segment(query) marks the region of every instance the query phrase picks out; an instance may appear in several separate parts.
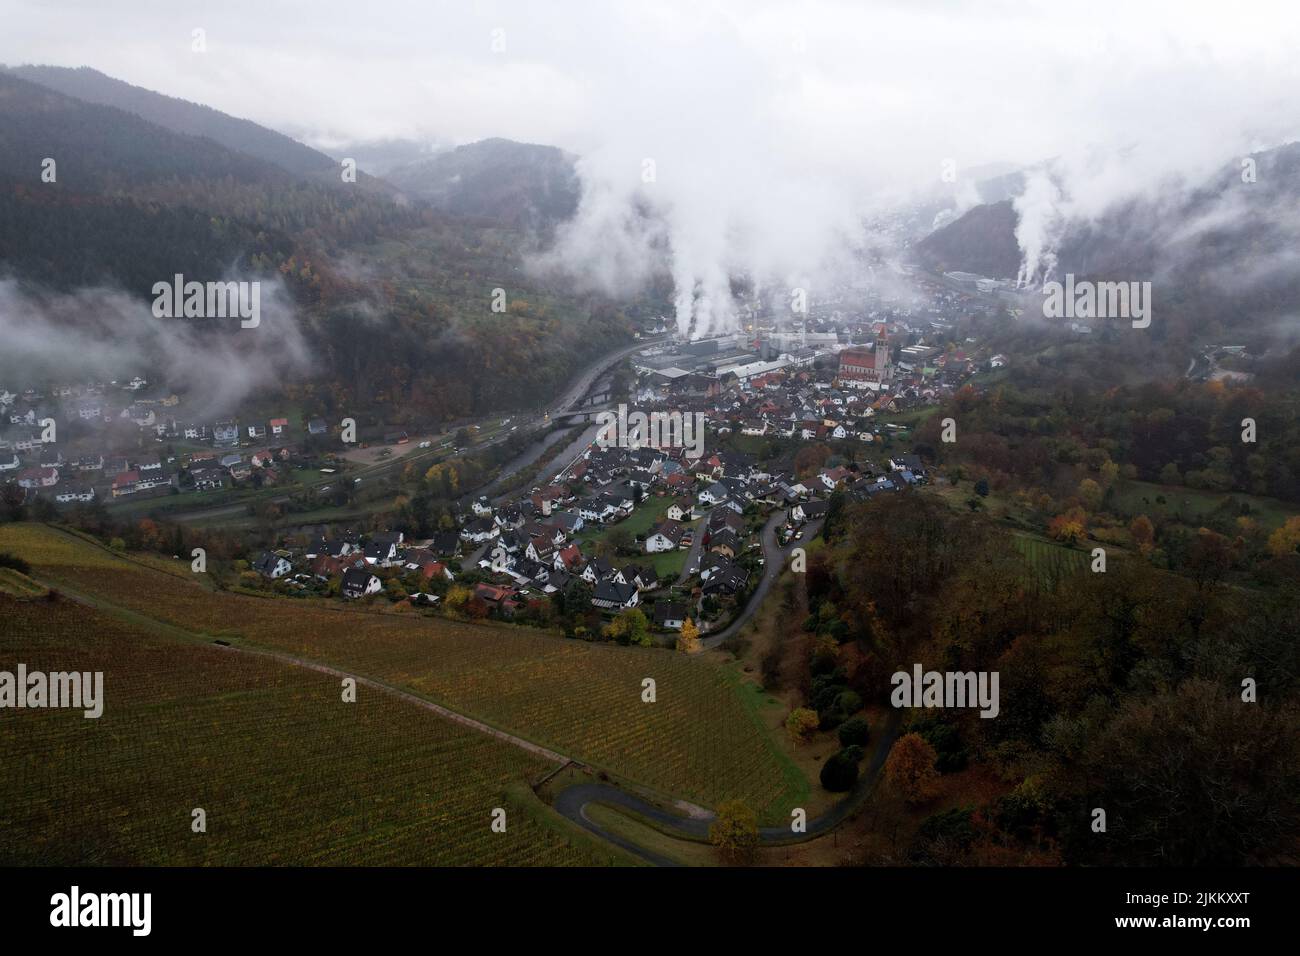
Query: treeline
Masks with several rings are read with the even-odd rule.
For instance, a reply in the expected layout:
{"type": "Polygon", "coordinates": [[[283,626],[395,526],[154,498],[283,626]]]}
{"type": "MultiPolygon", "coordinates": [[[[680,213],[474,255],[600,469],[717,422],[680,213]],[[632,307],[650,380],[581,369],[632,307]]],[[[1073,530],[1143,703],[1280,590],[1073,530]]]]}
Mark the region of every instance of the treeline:
{"type": "Polygon", "coordinates": [[[1239,492],[1300,502],[1300,397],[1294,387],[1197,383],[1185,379],[1112,385],[1067,374],[1048,357],[1038,356],[1011,370],[1005,380],[981,389],[967,387],[958,393],[942,415],[931,416],[917,432],[924,453],[945,464],[964,463],[1013,480],[1020,486],[1056,491],[1079,480],[1078,467],[1113,461],[1131,478],[1217,492],[1239,492]],[[956,441],[942,442],[942,420],[950,416],[956,421],[956,441]]]}
{"type": "Polygon", "coordinates": [[[65,291],[96,286],[122,288],[148,302],[153,284],[179,274],[202,279],[224,279],[232,266],[253,273],[271,268],[291,258],[293,243],[282,233],[260,229],[240,220],[217,217],[197,209],[127,199],[83,196],[71,201],[60,195],[42,193],[39,187],[0,187],[0,258],[13,275],[42,288],[65,291]]]}

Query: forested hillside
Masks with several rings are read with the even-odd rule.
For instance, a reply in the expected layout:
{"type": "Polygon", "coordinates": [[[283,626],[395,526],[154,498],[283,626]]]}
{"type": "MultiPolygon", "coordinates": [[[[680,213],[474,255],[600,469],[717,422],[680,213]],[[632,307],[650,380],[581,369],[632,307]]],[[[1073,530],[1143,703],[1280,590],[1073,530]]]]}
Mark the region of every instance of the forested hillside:
{"type": "Polygon", "coordinates": [[[581,190],[574,166],[575,158],[554,147],[519,143],[497,138],[466,145],[393,169],[386,178],[412,196],[427,200],[438,209],[460,216],[543,230],[574,215],[581,190]]]}
{"type": "Polygon", "coordinates": [[[88,103],[0,71],[0,264],[35,295],[93,287],[122,290],[147,304],[153,284],[179,273],[195,279],[279,277],[291,292],[314,365],[310,380],[266,382],[265,390],[299,397],[316,413],[343,407],[390,421],[446,420],[491,408],[537,404],[589,358],[629,339],[629,323],[613,304],[593,296],[576,296],[557,281],[531,274],[524,264],[525,251],[535,246],[537,218],[558,215],[565,201],[553,188],[558,150],[527,146],[521,159],[509,143],[460,154],[448,176],[464,185],[440,194],[446,207],[404,200],[373,177],[346,183],[334,161],[302,146],[330,167],[284,146],[285,137],[204,108],[127,86],[92,72],[31,69],[22,72],[97,97],[88,103]],[[492,310],[495,288],[505,294],[506,311],[492,310]],[[540,153],[548,157],[534,177],[527,173],[540,153]],[[54,160],[53,177],[42,178],[46,158],[54,160]],[[177,128],[208,132],[222,141],[181,132],[177,128]],[[169,129],[141,117],[135,110],[169,124],[169,129]],[[289,170],[313,167],[305,177],[289,170]]]}
{"type": "Polygon", "coordinates": [[[227,148],[265,161],[297,174],[336,174],[339,165],[324,154],[286,136],[247,120],[236,118],[207,106],[168,96],[126,83],[87,67],[71,68],[37,65],[9,67],[10,74],[64,94],[86,103],[109,106],[131,113],[165,129],[191,136],[205,137],[227,148]]]}

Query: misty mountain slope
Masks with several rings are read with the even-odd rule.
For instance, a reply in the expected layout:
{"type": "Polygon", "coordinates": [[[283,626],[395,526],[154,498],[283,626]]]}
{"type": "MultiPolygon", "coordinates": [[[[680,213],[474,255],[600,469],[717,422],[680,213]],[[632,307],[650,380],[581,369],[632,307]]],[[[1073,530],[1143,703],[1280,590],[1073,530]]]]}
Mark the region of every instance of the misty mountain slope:
{"type": "MultiPolygon", "coordinates": [[[[1240,161],[1234,161],[1196,187],[1172,186],[1116,201],[1095,218],[1063,221],[1048,235],[1047,249],[1057,257],[1053,275],[1121,281],[1150,281],[1164,321],[1199,337],[1229,333],[1253,336],[1252,344],[1264,345],[1300,312],[1300,256],[1295,251],[1300,240],[1300,145],[1295,143],[1255,154],[1257,181],[1243,182],[1240,161]]],[[[918,261],[929,269],[967,271],[1003,278],[1016,276],[1022,258],[1015,234],[1019,219],[1012,201],[974,207],[957,220],[935,231],[913,247],[918,261]]]]}
{"type": "Polygon", "coordinates": [[[255,157],[300,175],[338,173],[339,165],[328,156],[284,135],[247,120],[231,116],[209,107],[138,87],[86,67],[72,68],[38,65],[25,65],[8,68],[10,74],[88,103],[114,107],[136,115],[158,126],[185,135],[205,137],[229,149],[255,157]]]}
{"type": "Polygon", "coordinates": [[[921,262],[936,271],[965,271],[992,277],[1014,277],[1020,264],[1021,256],[1015,236],[1017,218],[1010,199],[995,203],[976,206],[951,223],[933,232],[914,247],[921,262]]]}
{"type": "Polygon", "coordinates": [[[190,276],[221,278],[232,270],[244,271],[260,264],[273,266],[291,256],[293,245],[286,236],[235,220],[217,220],[200,210],[100,197],[79,197],[76,202],[58,201],[38,187],[0,188],[0,277],[12,276],[43,287],[65,291],[88,286],[118,287],[141,297],[149,296],[153,283],[178,272],[190,276]]]}
{"type": "Polygon", "coordinates": [[[293,184],[290,174],[269,163],[228,150],[207,139],[179,135],[116,108],[89,104],[0,72],[0,265],[5,275],[61,290],[90,285],[117,285],[143,297],[158,278],[177,272],[217,276],[252,263],[278,264],[291,254],[292,244],[282,233],[228,216],[214,217],[210,209],[148,197],[197,191],[219,182],[227,193],[243,189],[285,190],[293,184]],[[55,182],[41,181],[44,159],[55,160],[55,182]]]}
{"type": "Polygon", "coordinates": [[[467,145],[391,170],[386,179],[412,197],[423,199],[438,209],[455,215],[529,228],[544,228],[573,216],[582,190],[574,166],[574,158],[555,147],[520,143],[496,137],[467,145]]]}
{"type": "Polygon", "coordinates": [[[450,144],[436,141],[391,138],[387,139],[354,141],[330,149],[330,154],[337,162],[350,157],[357,162],[359,168],[373,176],[386,177],[394,169],[426,161],[437,154],[451,149],[450,144]]]}
{"type": "Polygon", "coordinates": [[[117,281],[134,290],[144,276],[196,269],[217,273],[259,260],[258,268],[283,266],[298,249],[297,273],[306,258],[339,253],[352,243],[373,241],[386,230],[409,228],[417,219],[387,196],[340,182],[301,178],[272,163],[227,148],[209,139],[173,132],[116,107],[84,102],[0,71],[0,192],[8,221],[0,248],[0,262],[17,278],[31,278],[64,288],[85,282],[117,281]],[[41,181],[44,159],[56,160],[56,181],[41,181]]]}
{"type": "Polygon", "coordinates": [[[141,184],[188,179],[229,179],[236,182],[268,181],[286,184],[290,177],[285,171],[261,160],[228,150],[211,140],[175,133],[132,114],[112,107],[86,103],[0,71],[0,180],[82,192],[121,192],[141,184]],[[56,160],[58,177],[54,183],[41,182],[42,163],[47,157],[56,160]]]}
{"type": "MultiPolygon", "coordinates": [[[[173,132],[117,107],[88,103],[0,71],[0,280],[13,279],[32,303],[69,291],[77,307],[62,311],[57,324],[91,337],[104,334],[97,303],[119,291],[147,313],[154,283],[180,273],[199,280],[268,278],[292,300],[285,328],[313,358],[312,379],[291,384],[322,402],[343,402],[357,412],[382,406],[385,415],[405,421],[465,417],[487,407],[523,407],[550,393],[591,356],[630,339],[627,318],[609,302],[527,274],[518,251],[536,237],[538,221],[577,202],[571,167],[559,151],[499,141],[468,149],[428,182],[432,192],[455,211],[344,185],[336,174],[298,176],[270,162],[226,148],[209,139],[173,132]],[[495,314],[489,297],[498,285],[511,289],[508,313],[495,314]],[[56,183],[41,182],[41,160],[49,155],[58,162],[56,183]]],[[[273,390],[290,385],[270,375],[259,386],[273,390]]]]}

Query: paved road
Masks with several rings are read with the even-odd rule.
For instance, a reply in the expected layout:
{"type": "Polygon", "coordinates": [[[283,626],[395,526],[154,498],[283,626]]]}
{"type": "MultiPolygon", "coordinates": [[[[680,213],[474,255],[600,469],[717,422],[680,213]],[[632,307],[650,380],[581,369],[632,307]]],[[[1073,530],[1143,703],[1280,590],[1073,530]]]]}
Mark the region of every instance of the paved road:
{"type": "MultiPolygon", "coordinates": [[[[600,783],[585,783],[569,786],[559,793],[554,804],[556,810],[583,828],[657,866],[678,866],[676,862],[608,831],[590,819],[585,810],[592,803],[620,806],[651,820],[680,838],[706,840],[712,815],[678,816],[612,785],[600,783]]],[[[341,678],[350,677],[359,684],[386,693],[466,727],[488,735],[562,766],[573,762],[569,757],[384,682],[307,659],[261,648],[217,645],[230,652],[255,655],[341,678]]],[[[842,823],[866,797],[882,768],[901,725],[902,711],[892,711],[882,728],[870,761],[849,796],[809,823],[805,834],[792,834],[788,827],[760,827],[760,842],[771,845],[801,842],[823,834],[842,823]]],[[[101,598],[70,589],[64,584],[33,578],[43,585],[60,591],[69,600],[120,614],[125,610],[101,598]]],[[[768,560],[767,588],[780,574],[780,565],[768,560]]],[[[159,622],[160,627],[193,638],[202,636],[159,622]]],[[[735,626],[739,626],[758,604],[750,603],[735,626]]],[[[772,554],[783,557],[786,552],[775,550],[775,537],[771,537],[772,554]]],[[[770,520],[764,532],[774,530],[775,524],[770,520]]],[[[765,551],[769,541],[765,532],[765,551]]]]}
{"type": "Polygon", "coordinates": [[[715,648],[739,631],[757,611],[784,569],[790,554],[796,547],[806,546],[821,529],[822,520],[809,522],[803,526],[803,538],[782,548],[777,544],[776,535],[777,529],[786,522],[787,512],[779,507],[771,516],[762,530],[760,538],[764,557],[763,575],[751,594],[744,608],[733,622],[718,632],[701,637],[701,647],[708,649],[715,648]]]}
{"type": "Polygon", "coordinates": [[[691,576],[691,568],[698,569],[703,553],[703,542],[707,528],[707,516],[702,520],[696,520],[695,525],[695,531],[691,547],[689,551],[681,572],[675,583],[679,585],[684,584],[691,576]]]}
{"type": "MultiPolygon", "coordinates": [[[[607,830],[587,816],[587,807],[597,804],[623,808],[649,820],[676,838],[699,841],[706,840],[713,817],[684,817],[670,812],[635,795],[610,784],[600,783],[581,783],[569,786],[558,794],[553,805],[558,812],[581,827],[657,866],[680,866],[677,862],[607,830]]],[[[808,821],[806,833],[794,834],[789,826],[759,828],[759,840],[762,845],[786,845],[807,841],[827,833],[846,820],[865,800],[877,780],[902,724],[902,712],[894,709],[885,721],[869,761],[846,798],[833,806],[820,816],[808,821]]]]}
{"type": "MultiPolygon", "coordinates": [[[[576,376],[557,399],[544,411],[555,417],[574,409],[600,375],[628,356],[661,340],[647,339],[605,354],[576,376]]],[[[344,475],[314,478],[305,484],[310,486],[328,484],[333,480],[372,479],[403,469],[409,463],[417,461],[431,463],[451,456],[451,451],[436,446],[430,449],[418,449],[416,441],[408,452],[344,475]]],[[[166,515],[168,520],[184,522],[245,515],[250,504],[261,501],[282,504],[291,500],[290,494],[251,496],[234,503],[205,507],[197,500],[193,509],[172,512],[166,515]]],[[[520,430],[542,425],[543,413],[540,409],[537,413],[516,416],[514,422],[520,430]]],[[[501,443],[514,433],[502,431],[474,447],[480,449],[501,443]]],[[[253,449],[235,449],[247,455],[253,449]]],[[[495,414],[491,420],[500,420],[495,414]]],[[[545,441],[546,435],[538,440],[545,441]]]]}

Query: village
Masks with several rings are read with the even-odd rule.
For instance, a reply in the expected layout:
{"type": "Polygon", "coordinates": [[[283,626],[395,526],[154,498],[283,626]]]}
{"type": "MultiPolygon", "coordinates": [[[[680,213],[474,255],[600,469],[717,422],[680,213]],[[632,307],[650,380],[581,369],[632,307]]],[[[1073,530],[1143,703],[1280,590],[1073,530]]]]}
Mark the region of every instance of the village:
{"type": "MultiPolygon", "coordinates": [[[[926,482],[926,470],[909,441],[915,425],[978,372],[1002,368],[1008,358],[986,353],[971,336],[954,343],[954,320],[988,299],[932,283],[928,301],[884,304],[851,317],[824,303],[797,331],[778,331],[751,314],[745,331],[695,341],[659,336],[629,359],[626,398],[637,410],[695,419],[706,426],[700,448],[660,447],[620,432],[612,443],[594,435],[577,456],[510,495],[469,494],[455,502],[453,526],[431,537],[410,536],[402,527],[364,533],[345,523],[286,527],[278,547],[250,554],[238,566],[243,587],[352,599],[402,601],[482,616],[551,621],[557,608],[572,617],[576,606],[608,618],[639,607],[659,634],[677,632],[688,618],[703,636],[720,632],[740,616],[769,562],[819,526],[835,493],[857,500],[926,482]]],[[[14,393],[0,388],[0,476],[26,499],[65,506],[101,502],[110,507],[165,496],[308,488],[321,495],[361,480],[336,427],[319,417],[186,419],[178,396],[137,376],[123,383],[87,383],[14,393]]],[[[412,442],[406,431],[370,426],[378,463],[399,464],[409,457],[442,460],[471,451],[479,426],[462,427],[456,440],[412,442]]],[[[609,398],[607,381],[592,390],[609,398]]]]}
{"type": "Polygon", "coordinates": [[[432,537],[412,539],[400,527],[370,534],[322,527],[277,549],[249,556],[247,576],[279,590],[335,595],[344,600],[406,601],[423,607],[453,606],[457,613],[552,623],[557,612],[572,615],[575,604],[599,611],[605,628],[618,614],[640,608],[659,639],[681,629],[688,619],[704,638],[724,631],[741,617],[768,564],[817,532],[835,493],[856,501],[926,483],[926,467],[910,447],[911,426],[980,369],[999,368],[1006,359],[923,343],[892,346],[892,335],[920,340],[916,332],[881,322],[864,331],[875,339],[860,346],[818,339],[809,363],[783,352],[764,360],[765,343],[745,346],[742,338],[651,346],[632,358],[636,409],[668,415],[700,416],[706,425],[705,453],[685,447],[657,447],[617,432],[618,442],[599,434],[548,480],[510,497],[469,496],[458,501],[454,527],[432,537]]]}

